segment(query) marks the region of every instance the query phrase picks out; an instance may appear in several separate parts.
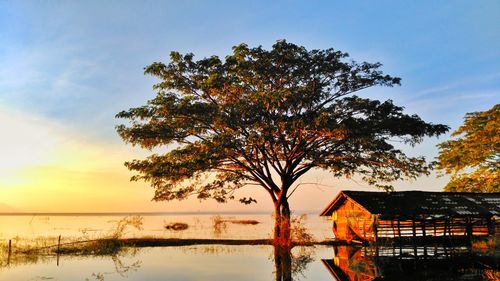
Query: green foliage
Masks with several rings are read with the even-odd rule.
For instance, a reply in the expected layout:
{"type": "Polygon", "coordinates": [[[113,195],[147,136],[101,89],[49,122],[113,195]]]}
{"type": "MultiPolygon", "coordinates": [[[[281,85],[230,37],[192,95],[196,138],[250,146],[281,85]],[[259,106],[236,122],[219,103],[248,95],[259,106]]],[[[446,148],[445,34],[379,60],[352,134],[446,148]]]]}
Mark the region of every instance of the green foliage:
{"type": "MultiPolygon", "coordinates": [[[[311,50],[280,40],[275,43],[270,51],[261,47],[249,48],[245,43],[233,47],[233,53],[224,59],[214,56],[195,61],[193,54],[171,53],[169,64],[156,62],[145,69],[145,73],[161,79],[154,87],[158,94],[145,105],[118,113],[117,117],[129,120],[130,124],[117,126],[117,131],[125,142],[148,149],[168,146],[171,150],[165,154],[154,153],[145,159],[127,162],[125,166],[138,173],[131,179],[148,181],[155,189],[154,200],[180,200],[194,194],[200,199],[213,198],[221,203],[234,198],[234,191],[246,185],[259,185],[269,193],[276,207],[288,200],[290,187],[304,174],[313,169],[328,170],[337,178],[361,173],[366,183],[391,190],[390,181],[412,178],[429,173],[430,167],[423,157],[409,157],[390,143],[396,141],[414,145],[422,141],[423,137],[440,135],[448,130],[448,126],[426,123],[417,116],[404,114],[403,109],[389,100],[383,102],[359,97],[352,94],[373,86],[392,86],[400,84],[400,78],[385,75],[379,70],[381,63],[358,63],[348,59],[348,54],[333,49],[311,50]]],[[[255,202],[254,198],[242,198],[241,203],[255,202]]]]}
{"type": "Polygon", "coordinates": [[[438,145],[440,152],[438,159],[438,168],[446,174],[452,174],[451,180],[445,187],[445,191],[474,192],[500,192],[500,126],[500,105],[498,104],[486,111],[482,112],[466,113],[464,124],[451,134],[454,139],[442,143],[438,145]]]}

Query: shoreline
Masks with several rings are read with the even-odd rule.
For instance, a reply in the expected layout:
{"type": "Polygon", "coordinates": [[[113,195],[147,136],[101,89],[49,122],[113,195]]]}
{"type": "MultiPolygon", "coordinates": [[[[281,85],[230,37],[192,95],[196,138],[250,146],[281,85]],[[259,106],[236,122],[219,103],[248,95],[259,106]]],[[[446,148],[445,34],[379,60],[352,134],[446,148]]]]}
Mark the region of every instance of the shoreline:
{"type": "MultiPolygon", "coordinates": [[[[125,247],[129,246],[132,247],[163,247],[180,246],[203,245],[273,245],[273,239],[194,239],[164,238],[128,238],[124,239],[117,239],[125,247]]],[[[304,242],[293,242],[293,246],[309,246],[324,245],[328,246],[345,245],[360,245],[355,243],[348,243],[345,241],[323,240],[324,241],[304,242]]]]}
{"type": "MultiPolygon", "coordinates": [[[[0,212],[0,216],[131,216],[135,215],[146,216],[154,216],[177,215],[272,215],[272,211],[266,212],[267,211],[244,212],[233,211],[214,212],[195,211],[191,212],[11,212],[13,213],[5,212],[0,212]]],[[[314,215],[319,214],[319,211],[297,211],[293,213],[301,214],[314,215]]]]}

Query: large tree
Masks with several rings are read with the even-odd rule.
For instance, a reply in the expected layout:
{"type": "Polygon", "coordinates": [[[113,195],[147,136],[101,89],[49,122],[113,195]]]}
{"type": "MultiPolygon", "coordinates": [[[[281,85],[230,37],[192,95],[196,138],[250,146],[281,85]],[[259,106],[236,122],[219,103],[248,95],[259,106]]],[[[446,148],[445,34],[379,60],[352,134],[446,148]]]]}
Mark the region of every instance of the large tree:
{"type": "Polygon", "coordinates": [[[487,111],[466,113],[464,124],[451,134],[453,138],[438,145],[439,149],[438,168],[445,173],[452,175],[451,179],[445,187],[445,191],[472,192],[500,192],[500,104],[497,104],[487,111]]]}
{"type": "MultiPolygon", "coordinates": [[[[394,142],[416,145],[426,136],[435,136],[447,132],[448,126],[426,123],[417,116],[404,114],[403,109],[389,100],[382,102],[359,97],[352,94],[373,86],[391,86],[400,84],[400,78],[385,75],[380,71],[381,63],[358,63],[348,59],[348,54],[333,49],[311,50],[280,40],[275,43],[270,51],[261,47],[249,48],[245,43],[233,47],[233,53],[222,59],[216,56],[194,61],[194,55],[171,52],[169,64],[156,62],[145,68],[145,72],[161,80],[154,87],[158,94],[145,105],[120,112],[116,117],[128,119],[130,124],[117,126],[117,130],[124,141],[148,149],[167,146],[169,152],[153,154],[145,159],[127,162],[125,166],[138,173],[131,179],[148,181],[156,191],[153,200],[181,200],[193,195],[200,199],[213,198],[221,203],[234,198],[234,191],[246,185],[257,185],[267,192],[274,205],[275,221],[275,241],[285,244],[290,244],[290,210],[288,199],[295,189],[297,180],[311,169],[329,170],[335,177],[349,177],[358,173],[368,184],[391,190],[390,182],[402,179],[411,179],[429,172],[430,167],[423,157],[410,157],[393,146],[394,142]]],[[[251,203],[254,198],[240,198],[241,203],[251,203]]]]}

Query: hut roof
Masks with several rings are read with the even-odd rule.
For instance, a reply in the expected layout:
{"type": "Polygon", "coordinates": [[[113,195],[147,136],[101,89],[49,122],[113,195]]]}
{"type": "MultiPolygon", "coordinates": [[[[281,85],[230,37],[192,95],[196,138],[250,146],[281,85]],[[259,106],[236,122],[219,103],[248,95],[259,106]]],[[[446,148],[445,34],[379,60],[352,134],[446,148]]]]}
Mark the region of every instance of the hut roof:
{"type": "Polygon", "coordinates": [[[440,192],[409,191],[399,192],[374,192],[352,191],[341,191],[333,201],[321,212],[320,216],[329,216],[349,198],[371,213],[381,215],[382,218],[425,217],[442,217],[446,216],[451,217],[488,217],[500,215],[500,193],[474,193],[440,192]]]}

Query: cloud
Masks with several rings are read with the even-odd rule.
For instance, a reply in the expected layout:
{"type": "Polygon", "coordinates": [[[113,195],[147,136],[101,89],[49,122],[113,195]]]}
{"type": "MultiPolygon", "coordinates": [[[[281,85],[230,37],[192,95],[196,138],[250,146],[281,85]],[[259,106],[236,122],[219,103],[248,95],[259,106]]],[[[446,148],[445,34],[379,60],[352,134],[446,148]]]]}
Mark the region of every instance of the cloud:
{"type": "Polygon", "coordinates": [[[0,140],[0,153],[2,156],[0,163],[0,170],[15,168],[26,165],[32,165],[41,163],[47,161],[50,154],[50,150],[54,148],[61,139],[55,132],[58,125],[38,117],[32,116],[16,111],[0,107],[0,130],[2,133],[0,140]]]}
{"type": "Polygon", "coordinates": [[[442,95],[445,93],[450,93],[450,91],[456,91],[458,90],[463,91],[463,88],[479,85],[500,80],[500,72],[499,72],[473,77],[468,77],[458,80],[450,82],[433,87],[422,90],[416,93],[411,95],[411,100],[423,99],[430,98],[434,98],[436,94],[438,95],[442,95]]]}
{"type": "Polygon", "coordinates": [[[11,206],[7,204],[3,203],[0,202],[0,213],[6,213],[19,212],[20,210],[11,206]]]}

